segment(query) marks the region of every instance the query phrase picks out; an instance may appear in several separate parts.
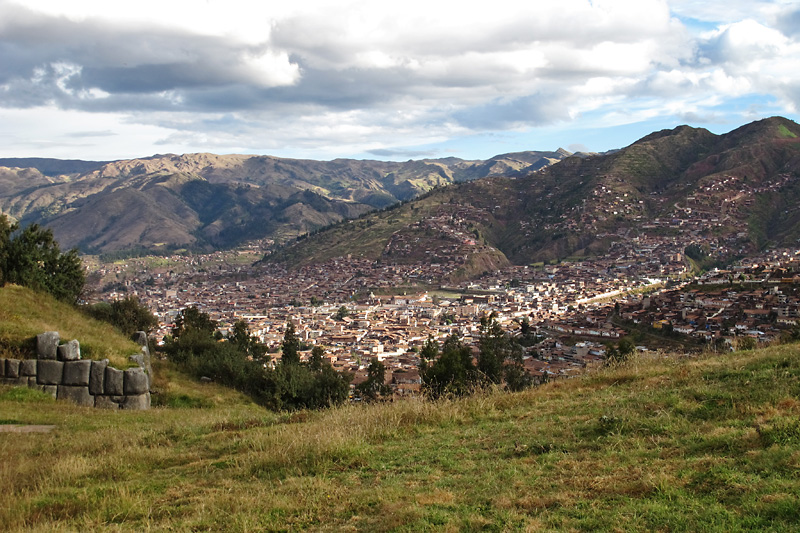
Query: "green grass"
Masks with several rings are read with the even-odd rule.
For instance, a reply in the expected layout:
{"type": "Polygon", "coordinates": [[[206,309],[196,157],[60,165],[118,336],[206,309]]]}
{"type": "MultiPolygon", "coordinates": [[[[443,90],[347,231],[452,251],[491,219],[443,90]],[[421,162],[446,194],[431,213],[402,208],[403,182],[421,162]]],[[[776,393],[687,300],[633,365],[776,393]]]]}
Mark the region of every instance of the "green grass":
{"type": "Polygon", "coordinates": [[[62,342],[77,339],[80,343],[82,357],[86,359],[99,359],[108,358],[113,366],[124,368],[131,366],[127,356],[140,352],[140,348],[129,339],[115,331],[111,325],[88,318],[73,306],[57,301],[48,295],[15,285],[0,286],[0,357],[35,358],[35,336],[46,331],[59,331],[62,342]]]}
{"type": "Polygon", "coordinates": [[[798,136],[792,132],[783,124],[781,124],[778,129],[779,136],[783,138],[795,138],[798,136]]]}
{"type": "Polygon", "coordinates": [[[0,521],[7,530],[343,531],[510,531],[525,530],[688,531],[797,530],[800,525],[800,460],[798,422],[800,415],[800,345],[785,346],[689,360],[664,357],[637,360],[578,379],[557,382],[518,394],[490,393],[466,399],[435,403],[413,400],[381,405],[348,406],[324,412],[270,413],[219,387],[194,384],[170,370],[162,385],[176,398],[185,393],[202,407],[155,408],[145,412],[109,412],[84,409],[59,402],[43,407],[37,398],[0,398],[0,420],[58,426],[51,434],[0,434],[0,447],[13,461],[0,462],[0,521]]]}

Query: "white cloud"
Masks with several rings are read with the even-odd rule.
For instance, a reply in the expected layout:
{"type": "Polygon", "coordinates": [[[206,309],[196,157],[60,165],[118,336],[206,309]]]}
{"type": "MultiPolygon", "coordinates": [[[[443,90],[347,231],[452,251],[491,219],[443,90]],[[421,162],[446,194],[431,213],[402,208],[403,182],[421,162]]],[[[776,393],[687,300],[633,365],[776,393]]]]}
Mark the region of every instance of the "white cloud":
{"type": "Polygon", "coordinates": [[[728,99],[764,94],[779,102],[787,112],[797,108],[800,83],[800,44],[789,26],[793,5],[787,1],[597,0],[566,0],[556,3],[501,0],[475,5],[452,1],[410,0],[401,4],[368,0],[271,2],[236,0],[179,1],[173,0],[106,1],[0,0],[0,109],[49,109],[85,117],[83,131],[115,131],[142,124],[136,139],[150,139],[147,148],[168,146],[173,151],[197,151],[230,148],[250,151],[262,149],[354,153],[425,144],[488,131],[517,131],[550,124],[577,124],[591,113],[615,123],[664,117],[718,116],[728,99]],[[703,34],[686,20],[703,20],[703,34]]]}

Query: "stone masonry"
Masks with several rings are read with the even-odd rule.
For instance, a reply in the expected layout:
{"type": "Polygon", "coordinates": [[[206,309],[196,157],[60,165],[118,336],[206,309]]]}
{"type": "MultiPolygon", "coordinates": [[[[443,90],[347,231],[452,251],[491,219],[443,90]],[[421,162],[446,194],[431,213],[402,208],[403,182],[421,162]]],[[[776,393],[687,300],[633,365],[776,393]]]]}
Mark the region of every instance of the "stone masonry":
{"type": "Polygon", "coordinates": [[[146,335],[139,331],[135,338],[143,347],[142,352],[130,357],[140,366],[120,371],[108,365],[108,360],[95,361],[81,359],[79,341],[73,340],[60,345],[59,332],[46,332],[36,336],[37,359],[0,359],[0,384],[23,386],[40,389],[58,399],[66,399],[82,406],[113,409],[148,409],[150,405],[150,377],[152,373],[150,365],[150,355],[146,345],[146,335]]]}

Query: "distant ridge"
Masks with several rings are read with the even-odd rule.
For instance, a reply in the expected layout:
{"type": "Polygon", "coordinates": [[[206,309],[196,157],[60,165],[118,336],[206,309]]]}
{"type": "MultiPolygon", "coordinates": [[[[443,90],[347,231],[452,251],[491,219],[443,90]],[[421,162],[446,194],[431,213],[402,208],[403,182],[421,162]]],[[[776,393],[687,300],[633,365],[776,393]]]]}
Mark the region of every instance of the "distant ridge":
{"type": "Polygon", "coordinates": [[[73,174],[82,174],[96,170],[109,163],[107,162],[76,160],[66,160],[47,158],[0,158],[0,167],[21,168],[34,168],[46,176],[55,176],[73,174]]]}
{"type": "Polygon", "coordinates": [[[774,117],[743,126],[721,136],[703,129],[686,126],[655,132],[622,149],[604,154],[571,156],[536,173],[529,173],[516,179],[501,178],[458,184],[436,192],[387,213],[376,213],[351,224],[342,224],[278,251],[270,260],[297,265],[348,255],[390,262],[425,260],[417,251],[450,249],[463,256],[469,250],[470,263],[464,266],[466,276],[482,273],[487,267],[508,262],[522,264],[604,254],[613,241],[623,235],[637,235],[646,227],[669,233],[661,218],[669,220],[677,205],[686,207],[689,200],[696,203],[694,209],[708,213],[718,221],[697,229],[697,238],[722,243],[734,253],[758,250],[766,245],[791,246],[800,241],[800,125],[781,117],[774,117]],[[470,235],[477,244],[466,248],[446,244],[446,235],[458,233],[465,243],[470,235]]]}
{"type": "Polygon", "coordinates": [[[247,240],[269,239],[281,242],[336,222],[412,199],[436,187],[493,176],[509,176],[538,170],[563,158],[558,152],[520,152],[495,157],[487,161],[468,161],[452,158],[399,162],[340,159],[321,161],[278,158],[270,156],[197,154],[162,154],[144,158],[109,162],[70,161],[36,158],[7,158],[0,161],[0,211],[26,224],[34,222],[49,226],[64,247],[78,246],[83,252],[98,253],[131,250],[167,251],[180,248],[207,250],[234,246],[247,240]]]}

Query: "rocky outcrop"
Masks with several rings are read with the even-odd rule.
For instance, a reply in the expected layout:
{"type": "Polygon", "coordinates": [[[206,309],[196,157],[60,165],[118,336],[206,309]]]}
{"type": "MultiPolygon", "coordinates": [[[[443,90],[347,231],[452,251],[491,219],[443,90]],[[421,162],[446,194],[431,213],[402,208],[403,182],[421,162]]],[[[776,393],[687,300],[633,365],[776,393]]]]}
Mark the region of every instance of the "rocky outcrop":
{"type": "Polygon", "coordinates": [[[116,409],[148,409],[150,405],[150,387],[152,372],[146,334],[138,331],[136,341],[145,343],[141,353],[130,357],[140,365],[135,368],[120,370],[108,366],[108,360],[95,361],[81,359],[79,341],[73,340],[61,345],[58,332],[46,332],[37,336],[37,359],[0,359],[0,383],[40,389],[58,399],[65,399],[82,406],[116,409]]]}

